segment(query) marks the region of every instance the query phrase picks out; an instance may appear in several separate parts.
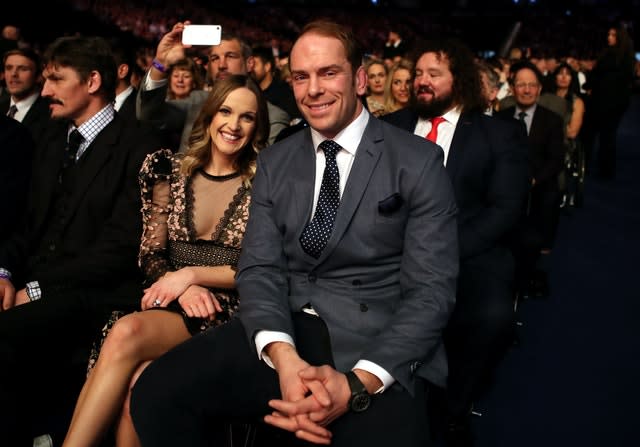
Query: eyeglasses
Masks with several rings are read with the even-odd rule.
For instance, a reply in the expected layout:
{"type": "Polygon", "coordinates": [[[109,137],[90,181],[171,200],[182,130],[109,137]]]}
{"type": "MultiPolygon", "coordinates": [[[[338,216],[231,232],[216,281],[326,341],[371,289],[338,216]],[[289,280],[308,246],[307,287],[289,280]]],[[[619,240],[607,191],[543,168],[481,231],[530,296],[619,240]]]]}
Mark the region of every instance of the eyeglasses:
{"type": "Polygon", "coordinates": [[[532,82],[530,83],[518,83],[514,84],[514,87],[517,89],[523,89],[528,88],[533,89],[538,88],[540,84],[538,83],[532,82]]]}

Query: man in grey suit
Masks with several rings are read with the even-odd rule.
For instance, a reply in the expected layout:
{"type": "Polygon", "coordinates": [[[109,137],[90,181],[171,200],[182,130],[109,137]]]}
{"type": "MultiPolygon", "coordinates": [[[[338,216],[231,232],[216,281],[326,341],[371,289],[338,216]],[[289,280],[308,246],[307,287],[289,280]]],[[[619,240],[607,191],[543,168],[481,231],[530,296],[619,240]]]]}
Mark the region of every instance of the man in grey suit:
{"type": "MultiPolygon", "coordinates": [[[[150,122],[169,135],[176,134],[180,137],[179,150],[184,151],[188,145],[188,139],[194,122],[208,96],[208,92],[204,90],[194,90],[187,98],[175,100],[165,100],[168,86],[167,72],[171,64],[185,57],[185,48],[182,42],[182,30],[191,23],[186,21],[177,23],[170,32],[163,36],[158,45],[152,66],[141,82],[138,96],[137,115],[140,120],[150,122]]],[[[220,44],[210,47],[208,74],[212,80],[223,79],[232,74],[247,74],[252,70],[254,62],[250,46],[242,39],[235,35],[223,34],[220,44]]],[[[269,144],[273,143],[280,131],[289,126],[290,117],[284,110],[267,102],[270,126],[269,144]]]]}
{"type": "Polygon", "coordinates": [[[434,144],[370,116],[358,98],[367,88],[362,52],[349,31],[333,22],[308,23],[294,45],[290,57],[296,103],[310,126],[259,153],[250,211],[237,278],[241,299],[239,318],[184,343],[149,365],[132,390],[131,415],[143,446],[210,445],[212,420],[261,420],[310,443],[344,446],[430,445],[423,391],[425,380],[444,385],[447,371],[442,332],[453,308],[458,267],[456,208],[451,183],[444,169],[442,151],[434,144]]]}

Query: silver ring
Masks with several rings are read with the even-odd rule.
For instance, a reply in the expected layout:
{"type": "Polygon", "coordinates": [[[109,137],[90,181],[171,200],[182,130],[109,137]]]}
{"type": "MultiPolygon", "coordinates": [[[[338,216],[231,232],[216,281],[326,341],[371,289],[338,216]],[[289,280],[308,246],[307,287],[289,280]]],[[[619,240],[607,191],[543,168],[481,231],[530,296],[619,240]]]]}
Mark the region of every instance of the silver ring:
{"type": "Polygon", "coordinates": [[[154,307],[160,306],[161,305],[161,301],[159,299],[155,299],[152,304],[153,304],[154,307]]]}

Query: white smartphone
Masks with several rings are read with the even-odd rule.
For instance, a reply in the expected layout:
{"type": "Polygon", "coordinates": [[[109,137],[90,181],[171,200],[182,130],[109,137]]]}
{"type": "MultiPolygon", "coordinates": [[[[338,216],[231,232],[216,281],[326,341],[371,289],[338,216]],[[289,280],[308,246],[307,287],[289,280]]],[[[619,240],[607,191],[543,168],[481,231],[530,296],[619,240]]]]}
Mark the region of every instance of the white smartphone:
{"type": "Polygon", "coordinates": [[[182,35],[182,43],[186,45],[219,45],[221,40],[221,25],[186,25],[183,30],[182,35]]]}

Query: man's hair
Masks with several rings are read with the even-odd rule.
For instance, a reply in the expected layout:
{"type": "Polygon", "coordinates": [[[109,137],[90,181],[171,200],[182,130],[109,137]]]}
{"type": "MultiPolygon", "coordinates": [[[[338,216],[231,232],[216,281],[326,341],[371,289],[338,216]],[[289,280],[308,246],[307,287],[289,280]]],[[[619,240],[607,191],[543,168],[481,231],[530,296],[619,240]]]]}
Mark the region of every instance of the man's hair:
{"type": "Polygon", "coordinates": [[[351,65],[354,74],[363,63],[363,57],[364,53],[360,44],[349,28],[329,20],[321,19],[308,23],[302,30],[298,39],[306,34],[316,34],[325,37],[335,38],[341,42],[346,54],[347,59],[351,65]]]}
{"type": "Polygon", "coordinates": [[[259,58],[264,63],[271,63],[271,72],[274,72],[276,67],[275,63],[275,59],[273,54],[273,50],[269,47],[261,46],[257,46],[252,49],[253,54],[254,58],[259,58]]]}
{"type": "Polygon", "coordinates": [[[487,77],[488,82],[490,87],[498,89],[500,86],[500,80],[499,76],[489,63],[482,61],[478,61],[477,65],[480,73],[484,73],[487,77]]]}
{"type": "Polygon", "coordinates": [[[50,65],[56,67],[68,67],[74,69],[83,81],[88,80],[91,73],[96,70],[101,76],[101,83],[100,92],[107,102],[112,102],[115,98],[115,93],[117,78],[117,68],[110,46],[104,38],[100,37],[70,36],[57,38],[47,49],[44,55],[45,65],[50,65]]]}
{"type": "Polygon", "coordinates": [[[236,34],[222,32],[221,41],[229,41],[233,40],[237,41],[240,45],[241,49],[242,57],[245,61],[253,55],[252,48],[245,39],[236,34]]]}
{"type": "Polygon", "coordinates": [[[19,55],[24,57],[32,61],[35,66],[35,71],[37,75],[42,72],[42,66],[41,59],[38,53],[32,49],[28,48],[16,48],[5,52],[2,61],[2,68],[6,63],[6,61],[9,56],[15,55],[19,55]]]}
{"type": "Polygon", "coordinates": [[[510,77],[509,82],[513,85],[515,81],[516,76],[518,72],[524,69],[528,69],[532,71],[535,75],[538,82],[542,87],[544,78],[541,72],[536,65],[531,62],[527,60],[523,60],[512,65],[510,69],[510,77]]]}
{"type": "Polygon", "coordinates": [[[131,76],[134,71],[136,63],[136,56],[134,50],[136,47],[134,42],[128,39],[121,37],[114,37],[109,40],[113,56],[116,64],[116,68],[125,63],[129,68],[128,72],[124,79],[128,83],[130,83],[131,76]]]}
{"type": "Polygon", "coordinates": [[[424,53],[435,53],[440,61],[443,58],[448,61],[450,70],[453,76],[453,81],[452,92],[454,103],[460,105],[466,111],[483,108],[485,102],[482,95],[481,82],[474,55],[466,45],[457,39],[453,38],[423,41],[417,45],[414,55],[414,61],[417,61],[424,53]]]}

